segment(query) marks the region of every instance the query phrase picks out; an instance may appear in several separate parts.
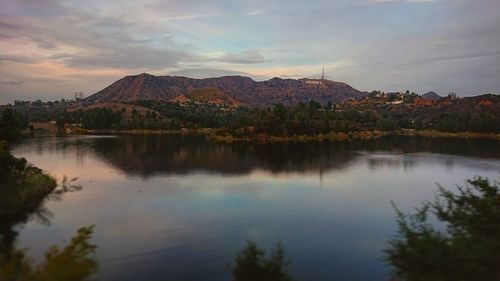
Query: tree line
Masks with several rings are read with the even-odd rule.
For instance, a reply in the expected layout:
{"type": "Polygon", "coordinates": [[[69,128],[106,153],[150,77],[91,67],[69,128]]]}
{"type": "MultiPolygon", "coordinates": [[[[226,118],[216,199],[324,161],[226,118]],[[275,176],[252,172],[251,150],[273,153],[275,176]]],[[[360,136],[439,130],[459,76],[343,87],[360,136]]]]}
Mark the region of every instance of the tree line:
{"type": "Polygon", "coordinates": [[[118,110],[106,107],[69,111],[61,109],[48,113],[44,113],[37,110],[32,115],[28,112],[14,112],[18,119],[24,119],[23,123],[41,121],[56,120],[59,126],[69,123],[77,124],[86,129],[154,129],[171,130],[205,128],[215,128],[222,132],[236,136],[243,136],[251,134],[264,134],[275,136],[314,135],[333,132],[379,131],[391,131],[404,129],[427,130],[434,130],[442,132],[465,132],[496,133],[500,132],[500,114],[496,104],[478,104],[471,102],[448,107],[438,104],[424,107],[411,104],[404,106],[395,106],[384,103],[347,103],[322,105],[312,99],[307,103],[299,103],[293,106],[278,104],[268,107],[230,107],[196,103],[182,104],[166,102],[142,101],[128,104],[133,109],[128,111],[123,108],[118,110]],[[135,110],[139,106],[144,110],[135,110]]]}

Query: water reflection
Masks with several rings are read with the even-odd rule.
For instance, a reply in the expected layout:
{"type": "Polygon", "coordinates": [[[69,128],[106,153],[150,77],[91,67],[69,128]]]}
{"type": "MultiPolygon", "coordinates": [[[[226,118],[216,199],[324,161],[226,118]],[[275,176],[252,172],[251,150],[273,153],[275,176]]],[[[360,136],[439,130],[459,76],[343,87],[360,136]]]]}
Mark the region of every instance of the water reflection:
{"type": "Polygon", "coordinates": [[[374,140],[370,142],[254,145],[210,143],[202,137],[152,136],[76,137],[57,139],[32,140],[13,149],[16,156],[24,157],[55,175],[78,176],[85,189],[59,202],[49,202],[48,207],[54,214],[51,227],[41,227],[34,221],[28,222],[21,232],[18,245],[31,248],[34,256],[42,257],[47,245],[59,243],[83,225],[96,225],[98,230],[93,239],[100,246],[97,254],[100,269],[96,277],[101,280],[229,280],[231,274],[227,266],[246,240],[252,240],[268,250],[278,241],[283,242],[293,263],[290,274],[298,280],[370,280],[385,281],[389,279],[388,270],[379,258],[388,238],[395,233],[394,213],[389,203],[392,199],[404,210],[411,209],[421,201],[433,198],[437,182],[450,188],[477,174],[495,178],[500,170],[499,144],[495,142],[456,140],[396,139],[374,140]]]}
{"type": "Polygon", "coordinates": [[[463,158],[496,159],[500,158],[500,142],[491,140],[442,139],[395,137],[389,137],[368,141],[305,143],[246,144],[239,143],[231,144],[220,144],[207,141],[204,136],[179,136],[166,135],[162,136],[84,136],[68,138],[38,139],[29,140],[24,143],[23,149],[34,149],[39,156],[47,153],[73,157],[78,166],[84,166],[85,158],[93,154],[127,174],[147,177],[162,174],[187,174],[191,172],[202,171],[227,175],[242,175],[251,173],[256,170],[264,170],[274,174],[285,173],[320,174],[330,170],[343,170],[350,162],[364,158],[370,168],[375,169],[385,167],[402,167],[409,170],[431,155],[437,156],[447,166],[453,166],[457,159],[457,154],[463,158]]]}
{"type": "Polygon", "coordinates": [[[58,187],[53,191],[44,197],[36,198],[36,201],[31,202],[26,208],[17,210],[18,211],[12,213],[0,214],[0,258],[14,251],[16,239],[19,233],[18,228],[31,220],[36,220],[39,224],[48,225],[50,224],[50,220],[53,214],[46,206],[46,203],[50,201],[60,201],[65,193],[78,191],[82,189],[81,185],[75,183],[76,178],[70,179],[64,177],[58,187]]]}
{"type": "MultiPolygon", "coordinates": [[[[404,166],[406,170],[417,164],[419,156],[407,156],[422,152],[495,159],[500,157],[500,147],[498,142],[486,140],[435,139],[415,138],[387,138],[363,142],[313,143],[287,143],[262,145],[256,144],[219,144],[206,141],[204,137],[200,136],[179,137],[173,136],[128,136],[117,138],[99,138],[94,141],[93,148],[97,154],[109,163],[129,174],[145,176],[150,176],[156,174],[184,174],[195,171],[205,171],[231,175],[247,174],[257,169],[269,171],[273,173],[291,172],[306,173],[321,173],[327,170],[337,170],[342,169],[362,151],[372,153],[382,151],[386,154],[379,157],[369,157],[368,163],[372,169],[386,165],[396,167],[404,166]]],[[[445,158],[448,162],[454,158],[445,158]]]]}
{"type": "Polygon", "coordinates": [[[181,138],[168,136],[164,137],[136,137],[112,138],[95,140],[94,147],[96,153],[108,162],[128,173],[148,176],[159,173],[164,174],[184,174],[194,171],[205,171],[231,175],[247,174],[256,169],[262,169],[276,173],[288,171],[301,172],[307,172],[334,167],[340,168],[349,161],[349,152],[345,147],[345,143],[334,146],[323,143],[314,145],[308,144],[286,144],[252,145],[237,144],[231,145],[208,142],[202,137],[189,137],[181,138]]]}
{"type": "Polygon", "coordinates": [[[19,231],[16,226],[21,224],[25,224],[28,220],[35,219],[40,223],[44,224],[48,224],[52,215],[52,214],[44,205],[47,198],[40,198],[38,202],[34,202],[29,208],[19,211],[15,213],[4,214],[0,215],[0,257],[1,257],[9,253],[13,250],[19,231]]]}
{"type": "MultiPolygon", "coordinates": [[[[53,213],[45,206],[48,202],[60,201],[65,193],[79,191],[83,188],[81,185],[75,184],[76,178],[70,179],[64,177],[58,187],[43,197],[35,197],[23,208],[19,208],[14,212],[4,213],[0,214],[0,280],[37,280],[42,281],[46,280],[71,281],[85,280],[97,271],[97,262],[94,256],[96,246],[89,242],[94,227],[84,227],[79,229],[77,233],[64,248],[60,248],[56,244],[46,250],[44,261],[36,265],[30,257],[29,259],[26,249],[18,248],[16,241],[22,227],[29,221],[35,220],[39,224],[49,226],[53,213]]],[[[18,186],[19,190],[24,186],[18,186]]]]}

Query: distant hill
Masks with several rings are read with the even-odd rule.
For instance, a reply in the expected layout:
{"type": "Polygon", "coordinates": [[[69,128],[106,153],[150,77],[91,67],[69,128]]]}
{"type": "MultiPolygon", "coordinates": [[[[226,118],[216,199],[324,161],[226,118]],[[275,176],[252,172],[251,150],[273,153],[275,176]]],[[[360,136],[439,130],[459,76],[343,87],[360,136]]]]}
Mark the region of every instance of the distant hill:
{"type": "Polygon", "coordinates": [[[274,78],[266,81],[258,82],[248,77],[238,76],[227,76],[215,78],[196,79],[179,76],[156,76],[144,73],[139,75],[127,76],[119,80],[102,90],[86,98],[86,102],[93,103],[120,102],[126,102],[143,100],[188,102],[193,101],[217,104],[221,103],[235,105],[259,105],[264,106],[279,103],[290,105],[308,101],[313,99],[323,104],[330,102],[340,102],[352,98],[356,99],[365,97],[366,93],[357,90],[345,83],[326,80],[296,79],[288,79],[274,78]]]}
{"type": "Polygon", "coordinates": [[[440,100],[438,99],[444,98],[433,91],[429,91],[431,92],[427,92],[421,96],[427,99],[436,100],[440,100]]]}

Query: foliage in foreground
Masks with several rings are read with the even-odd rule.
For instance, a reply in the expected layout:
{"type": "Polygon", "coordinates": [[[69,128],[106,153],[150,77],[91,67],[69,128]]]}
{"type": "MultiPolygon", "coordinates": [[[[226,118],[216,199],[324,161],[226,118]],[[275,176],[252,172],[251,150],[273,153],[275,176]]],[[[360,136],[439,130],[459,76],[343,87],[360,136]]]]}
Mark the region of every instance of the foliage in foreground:
{"type": "Polygon", "coordinates": [[[44,198],[54,190],[57,185],[55,179],[46,174],[41,170],[35,167],[30,166],[24,158],[16,158],[11,155],[7,142],[0,141],[0,191],[2,195],[0,198],[0,214],[10,214],[29,209],[36,208],[44,198]]]}
{"type": "Polygon", "coordinates": [[[406,215],[396,208],[399,228],[398,235],[390,241],[390,247],[385,251],[387,259],[394,268],[396,276],[402,280],[413,281],[424,281],[428,280],[441,281],[470,281],[474,280],[491,281],[500,281],[500,198],[498,181],[492,183],[484,178],[478,177],[467,181],[466,187],[459,187],[456,194],[439,186],[439,192],[434,202],[424,202],[422,206],[416,210],[416,214],[406,215]],[[445,229],[438,229],[430,223],[430,216],[434,217],[444,224],[445,229]]]}
{"type": "Polygon", "coordinates": [[[25,251],[21,250],[15,250],[11,253],[0,257],[0,280],[11,281],[76,281],[85,280],[97,270],[97,263],[94,257],[96,246],[89,242],[93,231],[93,226],[80,228],[77,233],[63,249],[57,246],[53,246],[47,250],[43,262],[35,266],[31,260],[26,257],[25,251]]]}
{"type": "Polygon", "coordinates": [[[258,248],[258,246],[253,242],[248,242],[246,247],[237,254],[232,270],[233,280],[236,281],[253,281],[257,280],[264,281],[290,281],[292,280],[286,271],[288,263],[284,249],[284,248],[280,243],[268,256],[265,251],[258,248]]]}

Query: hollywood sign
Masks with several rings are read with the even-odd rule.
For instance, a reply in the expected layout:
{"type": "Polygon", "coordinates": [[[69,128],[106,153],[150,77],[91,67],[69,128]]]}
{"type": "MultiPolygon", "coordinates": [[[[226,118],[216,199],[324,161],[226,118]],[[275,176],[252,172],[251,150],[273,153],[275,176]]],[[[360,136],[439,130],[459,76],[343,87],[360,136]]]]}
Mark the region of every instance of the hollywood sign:
{"type": "Polygon", "coordinates": [[[323,81],[321,80],[307,80],[305,83],[309,85],[322,85],[323,83],[323,81]]]}

